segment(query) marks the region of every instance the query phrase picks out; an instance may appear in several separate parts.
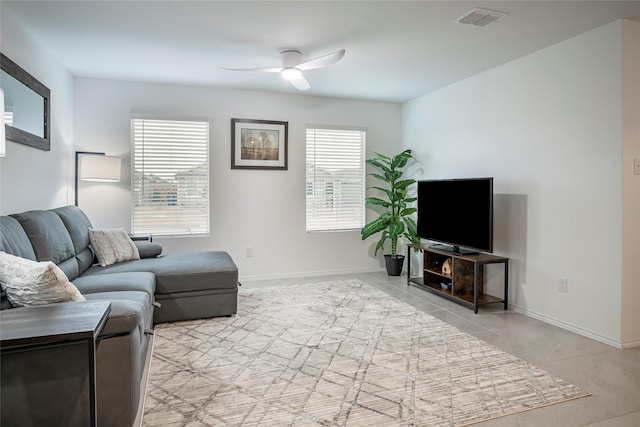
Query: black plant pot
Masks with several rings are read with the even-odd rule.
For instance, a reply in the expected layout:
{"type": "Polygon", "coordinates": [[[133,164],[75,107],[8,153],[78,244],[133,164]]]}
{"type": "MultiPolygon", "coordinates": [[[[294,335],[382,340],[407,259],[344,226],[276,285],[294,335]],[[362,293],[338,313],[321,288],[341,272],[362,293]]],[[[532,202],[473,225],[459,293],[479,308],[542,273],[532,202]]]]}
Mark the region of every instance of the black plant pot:
{"type": "Polygon", "coordinates": [[[387,272],[389,276],[400,276],[402,271],[405,255],[397,255],[395,258],[390,255],[384,255],[385,259],[385,264],[387,272]]]}

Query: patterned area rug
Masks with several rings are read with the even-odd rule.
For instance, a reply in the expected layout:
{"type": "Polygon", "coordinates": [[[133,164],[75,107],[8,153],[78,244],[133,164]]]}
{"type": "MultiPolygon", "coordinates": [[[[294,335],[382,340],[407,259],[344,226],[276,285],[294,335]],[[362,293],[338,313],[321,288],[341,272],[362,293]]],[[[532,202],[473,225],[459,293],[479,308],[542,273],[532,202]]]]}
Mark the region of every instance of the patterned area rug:
{"type": "Polygon", "coordinates": [[[146,426],[461,426],[586,396],[584,391],[357,280],[348,280],[289,286],[241,289],[237,316],[157,325],[143,422],[146,426]]]}

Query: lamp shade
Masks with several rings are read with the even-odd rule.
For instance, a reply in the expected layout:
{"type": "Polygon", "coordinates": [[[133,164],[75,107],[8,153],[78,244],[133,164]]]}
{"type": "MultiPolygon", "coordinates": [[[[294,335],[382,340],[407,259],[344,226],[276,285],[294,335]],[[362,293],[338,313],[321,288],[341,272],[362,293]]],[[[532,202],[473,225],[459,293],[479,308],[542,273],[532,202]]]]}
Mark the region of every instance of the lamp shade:
{"type": "Polygon", "coordinates": [[[120,182],[121,166],[121,159],[117,157],[103,155],[89,154],[84,154],[79,157],[79,171],[78,176],[80,180],[89,181],[116,182],[120,182]]]}
{"type": "Polygon", "coordinates": [[[0,90],[0,157],[4,157],[6,154],[6,139],[5,131],[4,108],[4,93],[1,87],[0,90]]]}

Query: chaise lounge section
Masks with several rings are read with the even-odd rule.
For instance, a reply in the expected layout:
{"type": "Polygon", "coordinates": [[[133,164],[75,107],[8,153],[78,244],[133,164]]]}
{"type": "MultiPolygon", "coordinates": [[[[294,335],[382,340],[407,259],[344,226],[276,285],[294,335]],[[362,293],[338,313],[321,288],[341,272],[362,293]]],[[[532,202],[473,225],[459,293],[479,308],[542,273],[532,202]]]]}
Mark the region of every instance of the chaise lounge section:
{"type": "MultiPolygon", "coordinates": [[[[103,266],[97,264],[88,231],[93,227],[82,210],[72,205],[55,209],[32,211],[0,217],[0,251],[33,261],[52,261],[61,269],[87,301],[103,300],[111,302],[111,309],[106,323],[98,337],[96,347],[96,377],[98,426],[131,426],[136,419],[144,391],[143,371],[150,354],[153,325],[158,323],[203,318],[234,315],[237,310],[238,270],[228,253],[220,251],[163,254],[160,245],[147,242],[134,242],[141,258],[103,266]]],[[[46,402],[23,402],[17,396],[29,396],[29,389],[39,385],[18,381],[2,381],[2,425],[29,425],[16,408],[40,405],[40,412],[50,414],[53,426],[57,407],[62,406],[57,399],[74,399],[74,389],[46,402]]],[[[12,306],[2,293],[2,309],[21,310],[12,306]]],[[[75,418],[66,414],[65,423],[73,422],[75,418]]],[[[42,372],[43,379],[52,373],[42,372]]],[[[13,368],[3,364],[2,370],[13,368]]]]}
{"type": "Polygon", "coordinates": [[[81,286],[88,282],[102,282],[114,274],[123,274],[142,271],[154,273],[155,278],[155,301],[161,306],[154,310],[153,324],[168,322],[213,317],[228,316],[236,313],[237,303],[237,285],[238,275],[237,268],[227,252],[200,252],[198,253],[178,253],[152,258],[123,262],[104,267],[95,265],[86,270],[81,278],[72,283],[81,286]]]}

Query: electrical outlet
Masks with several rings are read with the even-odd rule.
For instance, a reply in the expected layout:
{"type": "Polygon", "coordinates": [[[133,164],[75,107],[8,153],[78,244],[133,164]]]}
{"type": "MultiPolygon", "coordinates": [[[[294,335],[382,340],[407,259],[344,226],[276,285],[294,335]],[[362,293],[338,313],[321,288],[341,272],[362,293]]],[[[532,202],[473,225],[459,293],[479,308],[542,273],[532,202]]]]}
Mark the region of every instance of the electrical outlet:
{"type": "Polygon", "coordinates": [[[253,257],[253,249],[252,247],[249,247],[245,248],[245,257],[249,258],[252,257],[253,257]]]}
{"type": "Polygon", "coordinates": [[[568,291],[568,279],[566,278],[560,278],[558,282],[558,291],[562,293],[567,293],[568,291]]]}

